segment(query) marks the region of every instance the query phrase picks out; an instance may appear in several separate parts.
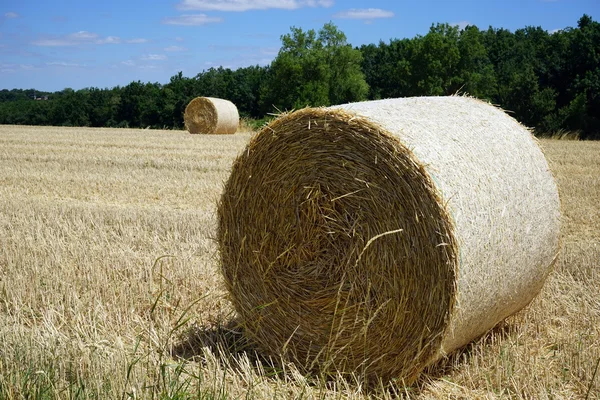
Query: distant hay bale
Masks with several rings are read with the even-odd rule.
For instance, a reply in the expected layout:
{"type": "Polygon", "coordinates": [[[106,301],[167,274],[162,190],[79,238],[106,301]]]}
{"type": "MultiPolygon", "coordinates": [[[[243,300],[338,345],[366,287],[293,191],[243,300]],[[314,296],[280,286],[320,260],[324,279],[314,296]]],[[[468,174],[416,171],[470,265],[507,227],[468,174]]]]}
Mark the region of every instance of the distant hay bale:
{"type": "Polygon", "coordinates": [[[190,133],[221,134],[232,134],[236,132],[239,124],[239,116],[237,108],[232,102],[222,99],[207,97],[197,97],[192,100],[185,109],[184,118],[186,128],[190,133]]]}
{"type": "Polygon", "coordinates": [[[412,383],[426,366],[490,330],[499,322],[526,306],[540,290],[558,251],[560,209],[557,188],[543,154],[529,131],[500,109],[469,97],[425,97],[364,102],[329,108],[305,109],[280,117],[256,135],[235,162],[218,208],[218,237],[225,283],[247,334],[265,354],[290,360],[307,370],[325,373],[358,373],[369,379],[412,383]]]}

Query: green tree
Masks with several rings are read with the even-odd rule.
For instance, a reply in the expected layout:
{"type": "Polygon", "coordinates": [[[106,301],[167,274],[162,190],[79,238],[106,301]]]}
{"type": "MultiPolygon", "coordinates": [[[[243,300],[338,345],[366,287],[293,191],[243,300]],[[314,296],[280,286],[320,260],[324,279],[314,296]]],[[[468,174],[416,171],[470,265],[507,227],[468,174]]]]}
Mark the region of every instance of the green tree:
{"type": "Polygon", "coordinates": [[[493,66],[488,55],[488,51],[484,43],[484,34],[475,26],[468,26],[460,32],[458,46],[460,58],[458,65],[458,81],[462,86],[462,91],[479,98],[492,99],[496,94],[496,89],[497,83],[493,66]]]}
{"type": "Polygon", "coordinates": [[[61,126],[90,126],[89,115],[89,106],[87,102],[88,99],[83,91],[75,91],[70,88],[66,88],[59,92],[55,93],[52,97],[52,102],[52,106],[49,112],[49,121],[52,125],[61,126]]]}
{"type": "Polygon", "coordinates": [[[437,24],[431,27],[426,36],[415,38],[415,49],[411,59],[412,67],[412,81],[418,95],[450,95],[456,93],[462,86],[461,80],[458,76],[458,69],[460,60],[459,39],[459,32],[458,27],[447,24],[437,24]]]}
{"type": "Polygon", "coordinates": [[[578,29],[573,33],[569,58],[572,62],[571,67],[572,85],[570,89],[573,97],[566,109],[581,116],[566,118],[571,129],[581,130],[590,134],[600,132],[600,23],[593,21],[590,16],[584,15],[578,22],[578,29]]]}
{"type": "Polygon", "coordinates": [[[146,84],[139,81],[132,82],[121,90],[119,103],[116,115],[119,122],[117,126],[138,127],[159,126],[159,112],[157,102],[159,95],[160,85],[148,83],[146,84]]]}
{"type": "Polygon", "coordinates": [[[415,39],[392,39],[388,44],[382,41],[376,46],[372,44],[360,47],[363,57],[363,68],[369,88],[369,98],[373,99],[403,97],[417,95],[418,91],[414,83],[412,60],[417,40],[415,39]]]}
{"type": "Polygon", "coordinates": [[[230,99],[236,104],[242,115],[258,118],[262,117],[260,109],[260,92],[261,88],[264,84],[267,74],[267,68],[256,65],[244,68],[240,68],[233,72],[233,83],[230,92],[230,99]]]}
{"type": "Polygon", "coordinates": [[[281,37],[282,46],[268,73],[268,82],[262,98],[263,110],[271,106],[281,110],[304,107],[308,105],[315,106],[324,106],[367,99],[368,87],[361,69],[362,56],[359,50],[353,48],[347,42],[345,34],[337,29],[333,23],[327,23],[317,34],[313,29],[306,32],[299,28],[291,27],[291,34],[286,34],[281,37]]]}
{"type": "Polygon", "coordinates": [[[326,23],[319,32],[318,40],[323,48],[325,63],[328,68],[329,73],[327,77],[329,92],[329,100],[330,104],[340,104],[367,99],[368,89],[364,74],[361,69],[362,55],[359,50],[353,49],[351,45],[347,43],[346,35],[341,31],[332,23],[326,23]]]}

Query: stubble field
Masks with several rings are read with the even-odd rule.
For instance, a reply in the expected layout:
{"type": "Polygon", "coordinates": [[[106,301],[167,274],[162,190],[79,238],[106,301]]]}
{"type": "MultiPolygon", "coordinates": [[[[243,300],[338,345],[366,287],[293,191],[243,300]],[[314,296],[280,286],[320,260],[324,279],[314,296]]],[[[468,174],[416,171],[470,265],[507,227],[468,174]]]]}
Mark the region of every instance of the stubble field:
{"type": "Polygon", "coordinates": [[[428,371],[415,388],[390,387],[370,391],[362,390],[359,382],[302,377],[292,366],[275,367],[255,354],[235,325],[235,315],[219,276],[215,209],[232,162],[248,141],[251,135],[205,136],[169,131],[0,126],[0,398],[349,398],[393,398],[399,395],[423,398],[600,398],[600,179],[600,142],[542,140],[541,144],[559,185],[563,216],[561,254],[543,290],[530,306],[475,342],[428,371]]]}

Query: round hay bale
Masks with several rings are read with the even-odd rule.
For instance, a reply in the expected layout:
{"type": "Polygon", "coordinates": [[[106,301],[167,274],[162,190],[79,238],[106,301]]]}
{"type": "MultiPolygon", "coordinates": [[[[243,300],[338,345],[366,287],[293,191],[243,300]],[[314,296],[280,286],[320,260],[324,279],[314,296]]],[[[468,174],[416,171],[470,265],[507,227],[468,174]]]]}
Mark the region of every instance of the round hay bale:
{"type": "Polygon", "coordinates": [[[237,108],[232,102],[223,99],[207,97],[196,97],[186,107],[184,115],[185,126],[188,131],[193,134],[199,133],[210,134],[234,134],[238,128],[239,122],[239,116],[237,108]]]}
{"type": "Polygon", "coordinates": [[[264,354],[290,360],[309,371],[325,373],[359,373],[367,379],[400,380],[410,385],[424,368],[451,351],[465,345],[528,304],[540,290],[558,251],[560,203],[556,186],[544,156],[529,131],[498,108],[469,97],[424,97],[363,102],[328,108],[305,109],[280,117],[255,136],[234,164],[218,208],[218,238],[225,282],[246,333],[264,354]]]}

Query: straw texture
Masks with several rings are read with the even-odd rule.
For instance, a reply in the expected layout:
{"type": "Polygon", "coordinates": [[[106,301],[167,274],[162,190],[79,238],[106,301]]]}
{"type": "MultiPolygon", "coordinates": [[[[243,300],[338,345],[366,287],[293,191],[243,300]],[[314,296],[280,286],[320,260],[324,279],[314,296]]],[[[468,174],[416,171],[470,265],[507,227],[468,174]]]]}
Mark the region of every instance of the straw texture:
{"type": "Polygon", "coordinates": [[[219,134],[234,134],[238,128],[239,122],[239,114],[237,108],[232,102],[222,99],[207,97],[197,97],[190,102],[185,110],[184,117],[185,127],[190,133],[219,134]]]}
{"type": "Polygon", "coordinates": [[[531,134],[503,111],[483,102],[467,97],[425,97],[364,102],[323,109],[305,109],[280,117],[256,135],[235,162],[218,208],[218,233],[223,273],[233,302],[249,337],[268,355],[291,360],[308,370],[326,373],[357,373],[371,379],[414,381],[423,368],[453,350],[468,343],[529,303],[541,288],[558,250],[560,205],[556,186],[544,157],[531,134]]]}

